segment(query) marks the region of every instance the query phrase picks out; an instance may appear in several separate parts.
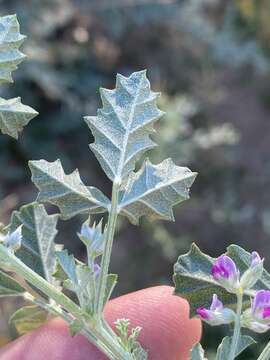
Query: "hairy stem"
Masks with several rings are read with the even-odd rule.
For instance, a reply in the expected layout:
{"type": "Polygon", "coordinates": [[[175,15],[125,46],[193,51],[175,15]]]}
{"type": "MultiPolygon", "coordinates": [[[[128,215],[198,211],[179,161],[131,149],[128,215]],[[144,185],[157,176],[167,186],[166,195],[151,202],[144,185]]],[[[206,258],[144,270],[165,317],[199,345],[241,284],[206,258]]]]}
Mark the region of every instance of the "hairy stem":
{"type": "Polygon", "coordinates": [[[258,359],[259,360],[269,360],[270,358],[270,342],[268,342],[268,343],[265,347],[263,351],[260,355],[258,359]]]}
{"type": "MultiPolygon", "coordinates": [[[[92,324],[90,319],[86,322],[80,307],[65,295],[23,263],[23,262],[8,250],[4,245],[0,244],[0,260],[6,263],[14,272],[18,273],[33,286],[50,298],[55,301],[55,304],[46,304],[46,310],[51,310],[49,311],[60,316],[69,323],[71,318],[72,320],[76,319],[81,320],[84,326],[81,332],[87,338],[98,348],[112,360],[130,360],[132,359],[131,355],[124,350],[117,341],[116,336],[115,338],[106,330],[103,327],[96,324],[92,324]],[[66,312],[60,311],[59,304],[66,312]]],[[[40,305],[41,301],[37,300],[40,305]]]]}
{"type": "MultiPolygon", "coordinates": [[[[49,304],[32,296],[29,292],[24,295],[25,300],[29,301],[36,305],[37,305],[45,310],[51,314],[60,317],[65,320],[68,324],[71,324],[74,320],[75,318],[71,315],[58,306],[49,304]]],[[[84,328],[79,332],[83,335],[90,341],[98,347],[100,348],[101,347],[97,345],[100,341],[100,339],[92,334],[87,328],[84,328]]],[[[115,359],[114,354],[114,352],[110,350],[111,346],[109,343],[108,350],[106,347],[102,346],[102,350],[104,354],[108,356],[111,359],[115,359]]],[[[106,342],[108,341],[107,339],[106,342]]]]}
{"type": "Polygon", "coordinates": [[[242,291],[240,291],[237,295],[237,308],[236,317],[235,321],[234,330],[230,352],[228,359],[229,360],[234,360],[236,355],[238,345],[240,336],[241,328],[241,315],[242,311],[243,295],[242,291]]]}
{"type": "Polygon", "coordinates": [[[118,212],[117,212],[120,182],[116,181],[113,183],[112,194],[111,207],[108,220],[107,227],[105,235],[105,247],[101,263],[101,270],[98,291],[98,298],[96,310],[97,315],[100,322],[102,320],[102,316],[104,305],[104,300],[105,294],[110,261],[112,250],[113,242],[117,220],[118,212]]]}

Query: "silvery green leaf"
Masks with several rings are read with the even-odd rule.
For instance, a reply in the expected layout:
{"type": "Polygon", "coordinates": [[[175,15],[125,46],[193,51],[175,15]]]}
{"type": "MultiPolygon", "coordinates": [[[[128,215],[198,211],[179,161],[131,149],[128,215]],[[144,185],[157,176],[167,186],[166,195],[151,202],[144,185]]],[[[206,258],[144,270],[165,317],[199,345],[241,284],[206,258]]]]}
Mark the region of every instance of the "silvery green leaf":
{"type": "Polygon", "coordinates": [[[191,360],[206,360],[205,356],[204,355],[204,351],[200,343],[199,343],[195,345],[192,350],[191,355],[191,360]]]}
{"type": "Polygon", "coordinates": [[[76,270],[78,281],[78,285],[79,289],[83,290],[88,284],[89,283],[92,271],[88,266],[83,264],[84,265],[78,265],[76,266],[76,270]]]}
{"type": "Polygon", "coordinates": [[[17,335],[22,335],[28,333],[28,332],[36,329],[42,325],[47,319],[48,315],[46,311],[35,305],[30,305],[32,306],[25,306],[19,309],[10,317],[9,322],[12,328],[15,328],[17,335]]]}
{"type": "Polygon", "coordinates": [[[118,74],[116,80],[116,87],[114,90],[102,89],[100,91],[103,108],[98,110],[97,116],[89,116],[84,118],[90,128],[95,138],[95,142],[90,146],[108,177],[113,181],[116,178],[120,180],[126,177],[134,168],[136,162],[144,152],[154,147],[155,143],[148,137],[154,132],[153,123],[159,119],[164,113],[157,108],[156,101],[159,94],[151,91],[149,82],[144,71],[139,71],[132,74],[128,77],[118,74]]]}
{"type": "Polygon", "coordinates": [[[38,161],[30,161],[29,164],[32,174],[32,180],[40,191],[37,199],[41,202],[49,202],[55,205],[60,209],[63,219],[68,219],[80,213],[101,213],[106,211],[110,204],[109,200],[99,189],[92,187],[88,187],[83,184],[77,169],[69,175],[65,174],[59,159],[54,162],[48,162],[45,160],[40,160],[38,161]]]}
{"type": "Polygon", "coordinates": [[[76,293],[79,300],[80,305],[85,312],[91,315],[93,314],[95,302],[96,288],[96,278],[93,272],[88,266],[84,265],[79,265],[76,267],[76,271],[78,279],[78,283],[74,289],[76,293]]]}
{"type": "Polygon", "coordinates": [[[62,269],[70,280],[75,284],[78,284],[78,280],[76,270],[76,266],[74,256],[68,254],[67,250],[62,250],[64,251],[56,252],[56,256],[60,265],[62,269]]]}
{"type": "Polygon", "coordinates": [[[0,299],[1,297],[10,296],[18,296],[22,295],[25,291],[25,289],[18,284],[12,277],[1,271],[0,272],[0,299]]]}
{"type": "Polygon", "coordinates": [[[12,82],[12,78],[11,75],[12,71],[16,70],[18,65],[24,60],[26,56],[19,50],[20,47],[26,37],[20,33],[20,27],[16,15],[11,15],[7,16],[0,17],[0,83],[8,82],[12,82]]]}
{"type": "Polygon", "coordinates": [[[152,219],[158,219],[173,220],[173,206],[189,198],[189,190],[197,175],[185,167],[180,167],[175,165],[171,159],[167,159],[157,165],[153,165],[148,159],[144,164],[141,170],[135,173],[130,174],[124,187],[125,189],[120,196],[119,203],[119,209],[121,214],[127,216],[132,223],[137,224],[141,216],[146,215],[152,219]]]}
{"type": "Polygon", "coordinates": [[[88,313],[92,314],[94,308],[94,304],[96,292],[96,276],[93,270],[87,266],[81,263],[77,264],[75,259],[72,255],[68,255],[67,249],[57,253],[57,258],[60,265],[62,269],[67,276],[67,279],[64,280],[64,287],[76,294],[80,304],[83,310],[88,313]]]}
{"type": "Polygon", "coordinates": [[[12,215],[10,227],[11,232],[15,230],[20,226],[22,226],[22,241],[20,249],[16,253],[17,257],[33,270],[50,282],[53,282],[52,274],[54,273],[56,265],[55,252],[55,246],[54,239],[57,233],[56,227],[58,218],[58,215],[48,215],[43,205],[37,203],[33,203],[21,207],[19,211],[14,211],[12,215]]]}
{"type": "MultiPolygon", "coordinates": [[[[25,58],[24,54],[20,52],[19,48],[26,37],[21,35],[16,15],[8,16],[0,17],[0,84],[6,82],[12,82],[11,74],[13,70],[16,70],[19,63],[25,58]]],[[[37,112],[30,107],[22,104],[20,98],[16,98],[7,100],[0,98],[0,128],[1,132],[17,139],[18,138],[18,134],[29,121],[37,115],[37,112]]]]}
{"type": "MultiPolygon", "coordinates": [[[[216,360],[227,360],[229,357],[231,346],[232,341],[232,337],[231,337],[226,336],[222,341],[218,348],[217,353],[216,360]]],[[[252,337],[244,335],[240,335],[240,337],[235,356],[236,357],[242,353],[246,348],[255,343],[254,339],[252,337]]]]}
{"type": "Polygon", "coordinates": [[[17,97],[19,98],[15,98],[7,100],[0,98],[0,128],[3,134],[6,134],[16,139],[18,138],[19,132],[23,130],[23,127],[27,125],[31,119],[32,120],[38,113],[35,110],[28,106],[21,103],[21,98],[17,97]]]}

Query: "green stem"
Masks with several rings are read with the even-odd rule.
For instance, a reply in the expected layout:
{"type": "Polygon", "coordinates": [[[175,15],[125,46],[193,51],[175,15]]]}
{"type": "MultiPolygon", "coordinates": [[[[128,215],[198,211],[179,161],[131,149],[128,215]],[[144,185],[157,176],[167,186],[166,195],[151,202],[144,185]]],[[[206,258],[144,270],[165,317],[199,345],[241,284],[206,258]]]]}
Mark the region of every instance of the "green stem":
{"type": "MultiPolygon", "coordinates": [[[[57,305],[53,305],[47,304],[47,310],[51,305],[51,309],[55,306],[55,311],[60,311],[56,306],[60,306],[73,316],[72,319],[74,318],[83,321],[84,327],[81,333],[86,337],[98,348],[112,360],[130,360],[133,358],[120,345],[117,341],[116,337],[114,338],[100,326],[86,322],[80,307],[71,300],[65,295],[23,263],[23,262],[8,250],[4,245],[0,244],[0,260],[6,263],[10,268],[21,276],[33,286],[38,289],[52,300],[54,300],[57,305]]],[[[68,319],[64,312],[60,315],[67,321],[68,319]]]]}
{"type": "Polygon", "coordinates": [[[118,212],[118,199],[119,195],[120,183],[116,181],[113,184],[112,193],[111,208],[109,214],[108,222],[106,231],[105,236],[105,247],[101,263],[101,268],[99,284],[98,291],[96,313],[100,322],[103,316],[104,301],[106,289],[107,282],[107,278],[112,250],[113,242],[117,220],[118,212]]]}
{"type": "MultiPolygon", "coordinates": [[[[45,310],[50,313],[63,319],[69,324],[70,324],[74,321],[74,317],[56,305],[52,305],[45,302],[34,297],[29,293],[26,293],[24,296],[25,300],[29,301],[36,305],[37,305],[45,310]]],[[[90,341],[94,344],[97,344],[100,340],[96,337],[86,329],[83,329],[79,332],[83,335],[90,341]]],[[[111,359],[115,359],[113,354],[110,350],[103,346],[102,347],[102,351],[111,359]]],[[[109,348],[111,347],[110,345],[109,348]]]]}
{"type": "Polygon", "coordinates": [[[242,309],[243,297],[243,293],[241,292],[240,291],[237,295],[237,309],[235,322],[234,326],[234,330],[230,352],[228,359],[229,360],[234,360],[237,352],[237,349],[239,341],[241,329],[241,317],[242,309]]]}
{"type": "Polygon", "coordinates": [[[263,351],[260,355],[258,359],[259,360],[269,360],[270,358],[270,342],[268,342],[268,343],[265,347],[263,351]]]}

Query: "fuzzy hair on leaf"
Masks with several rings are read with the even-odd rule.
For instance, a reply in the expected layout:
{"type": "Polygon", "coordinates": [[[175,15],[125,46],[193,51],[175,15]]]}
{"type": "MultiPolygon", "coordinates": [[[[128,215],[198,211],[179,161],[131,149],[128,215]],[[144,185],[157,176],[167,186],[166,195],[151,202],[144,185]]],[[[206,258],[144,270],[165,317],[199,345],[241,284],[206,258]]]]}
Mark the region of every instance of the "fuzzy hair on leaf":
{"type": "Polygon", "coordinates": [[[92,132],[95,138],[95,142],[90,145],[107,176],[113,181],[116,179],[123,179],[134,169],[136,161],[148,150],[156,146],[149,136],[154,132],[153,125],[164,113],[157,107],[156,102],[159,95],[151,90],[149,81],[146,76],[146,71],[133,72],[129,77],[118,74],[116,80],[116,88],[112,90],[101,88],[100,92],[103,108],[98,110],[97,116],[86,116],[85,120],[92,132]]]}

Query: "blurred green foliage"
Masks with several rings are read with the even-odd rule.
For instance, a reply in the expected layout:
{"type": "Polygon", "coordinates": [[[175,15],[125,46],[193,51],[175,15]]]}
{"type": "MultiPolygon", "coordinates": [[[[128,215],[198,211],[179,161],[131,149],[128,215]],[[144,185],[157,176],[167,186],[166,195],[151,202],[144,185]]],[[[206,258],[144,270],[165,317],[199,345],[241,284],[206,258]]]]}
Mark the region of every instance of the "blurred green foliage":
{"type": "MultiPolygon", "coordinates": [[[[132,227],[123,220],[118,230],[119,237],[115,244],[112,270],[120,275],[118,293],[162,283],[169,283],[173,263],[179,253],[187,250],[191,241],[196,241],[202,249],[214,256],[222,252],[229,243],[235,242],[250,250],[255,248],[264,255],[268,245],[270,232],[270,195],[268,190],[270,170],[269,150],[270,136],[270,113],[269,58],[270,16],[269,1],[243,0],[226,1],[222,0],[92,0],[0,0],[1,14],[17,13],[24,33],[29,37],[24,49],[29,58],[15,75],[15,86],[6,86],[0,96],[11,97],[20,94],[25,102],[41,113],[25,130],[19,143],[0,135],[0,171],[1,221],[7,222],[11,208],[34,199],[36,191],[29,181],[28,160],[44,158],[51,161],[61,157],[65,169],[80,168],[83,181],[109,190],[108,182],[93,155],[85,150],[92,137],[82,119],[83,115],[94,115],[99,104],[97,89],[101,86],[113,88],[116,71],[125,74],[145,68],[156,90],[161,90],[160,107],[168,113],[159,123],[156,138],[161,147],[147,155],[157,161],[171,156],[178,165],[186,165],[199,173],[189,201],[176,211],[176,224],[143,222],[143,227],[132,227]],[[136,271],[142,263],[148,265],[144,273],[136,271]]],[[[61,223],[63,238],[58,238],[80,256],[85,256],[75,236],[82,218],[66,223],[61,223]]]]}

